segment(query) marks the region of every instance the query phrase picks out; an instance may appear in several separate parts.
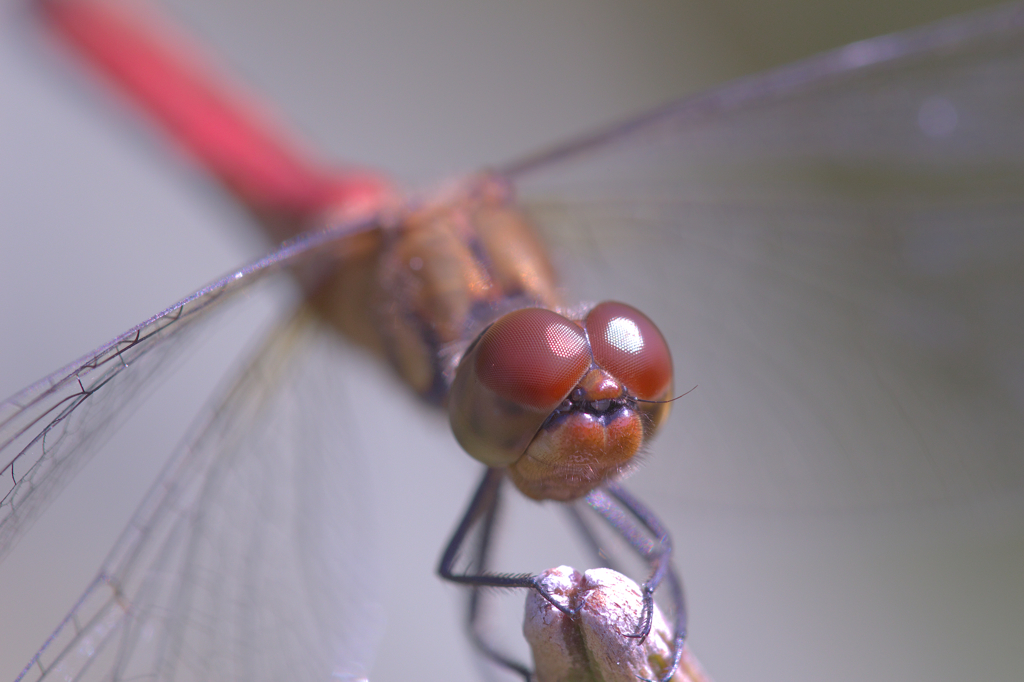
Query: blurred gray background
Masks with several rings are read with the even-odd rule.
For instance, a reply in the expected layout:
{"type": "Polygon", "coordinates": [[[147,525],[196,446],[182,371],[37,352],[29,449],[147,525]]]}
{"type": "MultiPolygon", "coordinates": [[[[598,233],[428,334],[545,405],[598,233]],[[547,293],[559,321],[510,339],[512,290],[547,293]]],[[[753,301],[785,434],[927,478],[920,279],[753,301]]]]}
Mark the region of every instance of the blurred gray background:
{"type": "MultiPolygon", "coordinates": [[[[704,87],[862,38],[901,29],[989,3],[966,0],[843,3],[800,0],[689,2],[346,2],[326,0],[175,0],[169,3],[201,42],[207,43],[324,156],[380,168],[413,187],[522,154],[704,87]]],[[[9,395],[267,247],[251,234],[245,217],[80,73],[26,18],[23,2],[3,0],[0,33],[0,394],[9,395]]],[[[1024,621],[1024,532],[1018,516],[965,527],[915,523],[880,533],[851,521],[726,517],[710,512],[668,522],[676,536],[691,604],[692,648],[716,680],[1019,679],[1024,621]]],[[[167,455],[234,357],[252,341],[227,332],[216,337],[188,369],[176,375],[46,513],[0,568],[0,679],[12,679],[80,594],[167,455]]],[[[477,679],[479,674],[459,633],[460,595],[433,579],[433,565],[476,476],[435,421],[413,415],[409,432],[390,435],[392,450],[417,448],[419,463],[404,476],[385,466],[401,458],[382,451],[374,488],[396,582],[392,619],[375,678],[477,679]],[[440,454],[423,451],[424,430],[440,454]]],[[[561,518],[528,509],[527,530],[561,518]]],[[[241,323],[248,331],[273,318],[272,309],[241,323]]],[[[411,401],[397,392],[385,401],[407,410],[411,401]]]]}

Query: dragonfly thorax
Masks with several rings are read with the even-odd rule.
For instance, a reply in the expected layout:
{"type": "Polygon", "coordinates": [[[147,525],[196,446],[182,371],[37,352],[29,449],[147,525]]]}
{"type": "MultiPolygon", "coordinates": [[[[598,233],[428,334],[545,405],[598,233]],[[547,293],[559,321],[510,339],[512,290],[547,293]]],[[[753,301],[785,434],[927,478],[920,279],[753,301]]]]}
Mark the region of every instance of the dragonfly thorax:
{"type": "Polygon", "coordinates": [[[558,307],[554,271],[530,221],[513,204],[504,184],[494,178],[484,177],[440,201],[413,209],[380,227],[354,236],[339,248],[343,254],[335,276],[321,285],[313,299],[330,324],[354,341],[384,356],[413,390],[431,402],[443,405],[453,377],[452,363],[484,328],[504,313],[525,306],[558,307]]]}

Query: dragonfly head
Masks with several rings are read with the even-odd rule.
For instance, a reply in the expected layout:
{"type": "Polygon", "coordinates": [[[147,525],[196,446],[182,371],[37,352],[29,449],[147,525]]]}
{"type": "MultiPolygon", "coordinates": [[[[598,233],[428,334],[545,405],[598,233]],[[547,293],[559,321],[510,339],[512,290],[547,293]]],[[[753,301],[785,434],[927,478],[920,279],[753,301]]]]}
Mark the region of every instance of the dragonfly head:
{"type": "Polygon", "coordinates": [[[468,349],[458,366],[449,398],[449,414],[455,437],[469,454],[491,467],[507,467],[511,480],[528,498],[566,501],[578,498],[625,469],[667,416],[672,385],[672,362],[668,346],[657,327],[641,312],[623,303],[605,302],[595,306],[577,321],[544,308],[525,308],[508,313],[490,325],[468,349]]]}

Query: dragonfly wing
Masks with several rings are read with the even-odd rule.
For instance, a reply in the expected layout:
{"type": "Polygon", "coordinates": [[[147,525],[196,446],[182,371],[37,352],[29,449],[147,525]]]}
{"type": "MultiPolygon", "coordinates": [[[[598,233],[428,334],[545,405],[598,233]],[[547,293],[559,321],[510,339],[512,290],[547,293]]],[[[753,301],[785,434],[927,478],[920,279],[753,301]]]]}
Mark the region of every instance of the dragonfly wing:
{"type": "Polygon", "coordinates": [[[506,172],[541,223],[571,290],[642,305],[673,345],[678,393],[700,387],[677,404],[677,413],[656,448],[672,450],[678,471],[657,476],[673,499],[759,508],[778,505],[811,508],[861,507],[973,500],[1024,491],[1024,351],[1024,64],[1024,8],[1012,6],[898,35],[870,40],[672,105],[645,117],[511,166],[506,172]]]}
{"type": "Polygon", "coordinates": [[[4,555],[42,509],[106,439],[130,411],[157,372],[182,348],[185,335],[216,308],[268,275],[284,268],[331,257],[332,246],[342,237],[365,228],[364,223],[351,223],[295,240],[273,254],[236,271],[194,293],[90,353],[0,403],[0,557],[4,555]]]}
{"type": "Polygon", "coordinates": [[[359,457],[351,457],[358,428],[346,421],[344,409],[324,420],[322,405],[344,403],[344,382],[339,374],[338,340],[302,311],[277,329],[177,451],[104,564],[96,581],[29,667],[25,679],[125,679],[208,680],[353,679],[365,676],[384,620],[376,605],[371,528],[354,520],[361,517],[359,457]]]}

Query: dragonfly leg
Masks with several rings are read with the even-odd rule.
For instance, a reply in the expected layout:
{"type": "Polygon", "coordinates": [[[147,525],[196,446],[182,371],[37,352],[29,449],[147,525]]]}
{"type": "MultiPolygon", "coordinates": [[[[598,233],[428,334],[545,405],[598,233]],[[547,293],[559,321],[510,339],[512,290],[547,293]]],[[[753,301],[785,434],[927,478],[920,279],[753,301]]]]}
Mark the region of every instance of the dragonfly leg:
{"type": "Polygon", "coordinates": [[[489,556],[498,508],[501,484],[505,477],[504,470],[488,468],[452,538],[446,548],[438,567],[438,573],[443,579],[469,586],[471,590],[467,615],[467,627],[471,641],[481,654],[494,662],[519,674],[526,680],[530,680],[532,675],[530,668],[500,652],[486,640],[480,627],[483,589],[488,587],[536,589],[550,602],[564,612],[565,607],[560,605],[539,584],[537,577],[529,574],[500,574],[488,572],[489,556]],[[473,529],[479,523],[481,531],[477,534],[467,572],[455,573],[455,564],[473,529]]]}
{"type": "Polygon", "coordinates": [[[682,583],[672,563],[672,543],[668,531],[650,509],[618,483],[610,483],[587,494],[586,501],[649,565],[652,573],[642,587],[643,609],[636,633],[627,636],[635,638],[642,644],[650,632],[654,613],[654,592],[664,582],[668,587],[674,612],[673,633],[673,660],[671,665],[660,679],[665,682],[672,677],[682,657],[687,625],[687,613],[682,583]],[[654,536],[653,541],[644,534],[643,528],[654,536]]]}
{"type": "MultiPolygon", "coordinates": [[[[578,614],[554,598],[542,585],[538,577],[530,574],[500,574],[489,571],[489,556],[499,504],[501,485],[505,477],[503,469],[487,469],[466,511],[443,554],[437,570],[441,578],[471,587],[467,619],[469,635],[475,647],[487,658],[529,679],[532,673],[529,668],[501,653],[486,640],[480,628],[483,589],[488,587],[533,589],[560,611],[573,618],[578,614]],[[466,546],[472,547],[466,572],[456,572],[455,565],[466,546]],[[469,536],[478,529],[472,541],[469,536]]],[[[671,562],[672,545],[668,532],[654,514],[641,502],[616,483],[589,493],[585,501],[652,567],[650,577],[641,589],[643,606],[637,631],[629,636],[643,642],[651,631],[654,609],[654,592],[662,583],[668,586],[675,614],[672,663],[660,680],[666,682],[672,677],[682,657],[686,633],[686,609],[681,580],[671,562]],[[644,530],[655,538],[651,541],[644,530]]],[[[598,540],[577,513],[574,517],[593,548],[605,562],[598,540]]]]}
{"type": "Polygon", "coordinates": [[[620,567],[614,562],[613,554],[605,549],[593,527],[591,521],[582,514],[578,503],[563,505],[571,525],[586,546],[596,565],[606,567],[621,573],[620,567]]]}

